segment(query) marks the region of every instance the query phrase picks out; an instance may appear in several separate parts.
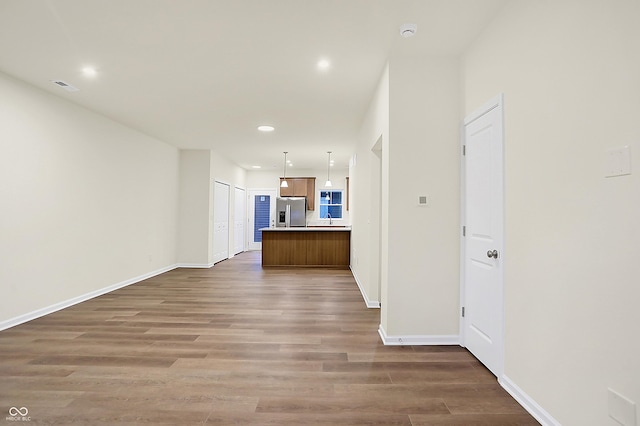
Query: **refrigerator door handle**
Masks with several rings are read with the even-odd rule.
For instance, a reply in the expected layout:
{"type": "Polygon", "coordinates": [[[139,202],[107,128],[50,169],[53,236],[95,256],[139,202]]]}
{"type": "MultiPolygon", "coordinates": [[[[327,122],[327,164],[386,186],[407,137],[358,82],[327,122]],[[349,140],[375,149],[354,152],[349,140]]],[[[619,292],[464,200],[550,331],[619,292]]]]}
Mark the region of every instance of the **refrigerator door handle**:
{"type": "Polygon", "coordinates": [[[288,204],[286,204],[285,211],[285,227],[290,227],[291,215],[291,206],[288,204]]]}

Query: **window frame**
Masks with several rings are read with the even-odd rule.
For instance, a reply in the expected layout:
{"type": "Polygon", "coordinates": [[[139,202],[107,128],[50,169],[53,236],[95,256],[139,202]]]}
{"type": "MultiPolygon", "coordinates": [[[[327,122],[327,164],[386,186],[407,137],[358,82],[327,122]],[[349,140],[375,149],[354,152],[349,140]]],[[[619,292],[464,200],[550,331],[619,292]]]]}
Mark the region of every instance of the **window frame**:
{"type": "MultiPolygon", "coordinates": [[[[344,201],[345,191],[344,189],[338,189],[327,188],[323,189],[318,189],[318,216],[319,220],[324,221],[339,221],[344,219],[345,209],[345,205],[344,201]],[[322,192],[340,193],[341,203],[333,204],[322,204],[323,197],[322,196],[322,192]],[[332,218],[323,217],[321,211],[324,206],[327,206],[328,211],[330,206],[339,206],[341,213],[341,217],[337,218],[331,217],[332,218]]],[[[333,201],[333,195],[331,195],[331,201],[333,201]]]]}

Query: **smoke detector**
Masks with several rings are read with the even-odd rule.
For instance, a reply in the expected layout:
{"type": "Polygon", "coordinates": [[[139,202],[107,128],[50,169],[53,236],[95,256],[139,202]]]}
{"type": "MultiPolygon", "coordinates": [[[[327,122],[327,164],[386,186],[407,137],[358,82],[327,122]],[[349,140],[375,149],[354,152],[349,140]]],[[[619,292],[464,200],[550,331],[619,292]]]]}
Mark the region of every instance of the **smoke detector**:
{"type": "Polygon", "coordinates": [[[400,35],[405,38],[411,37],[415,35],[417,31],[417,25],[415,24],[407,23],[400,26],[400,35]]]}

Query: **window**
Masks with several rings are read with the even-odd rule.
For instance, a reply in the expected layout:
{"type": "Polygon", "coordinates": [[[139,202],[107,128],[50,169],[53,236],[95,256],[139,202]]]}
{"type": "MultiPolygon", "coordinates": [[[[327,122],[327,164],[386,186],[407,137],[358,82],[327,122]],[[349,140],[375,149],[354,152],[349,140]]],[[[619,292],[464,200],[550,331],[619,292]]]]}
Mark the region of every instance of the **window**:
{"type": "Polygon", "coordinates": [[[320,190],[320,202],[319,219],[342,219],[343,206],[342,202],[343,198],[343,190],[326,190],[328,191],[320,190]]]}

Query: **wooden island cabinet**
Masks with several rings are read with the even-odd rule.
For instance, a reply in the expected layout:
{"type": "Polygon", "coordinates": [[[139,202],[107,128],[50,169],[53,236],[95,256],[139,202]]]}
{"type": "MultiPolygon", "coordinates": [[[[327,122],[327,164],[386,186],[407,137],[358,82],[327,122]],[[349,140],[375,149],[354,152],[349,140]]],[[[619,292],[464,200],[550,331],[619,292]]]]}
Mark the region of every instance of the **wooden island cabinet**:
{"type": "Polygon", "coordinates": [[[348,269],[350,262],[350,238],[351,230],[347,227],[302,227],[300,228],[268,228],[262,229],[262,266],[284,266],[341,268],[348,269]]]}

